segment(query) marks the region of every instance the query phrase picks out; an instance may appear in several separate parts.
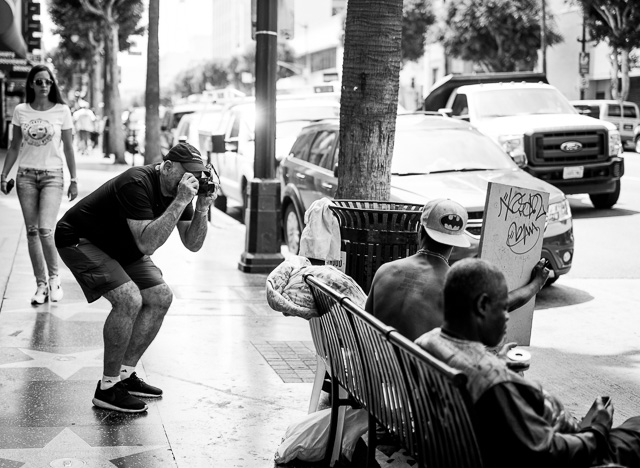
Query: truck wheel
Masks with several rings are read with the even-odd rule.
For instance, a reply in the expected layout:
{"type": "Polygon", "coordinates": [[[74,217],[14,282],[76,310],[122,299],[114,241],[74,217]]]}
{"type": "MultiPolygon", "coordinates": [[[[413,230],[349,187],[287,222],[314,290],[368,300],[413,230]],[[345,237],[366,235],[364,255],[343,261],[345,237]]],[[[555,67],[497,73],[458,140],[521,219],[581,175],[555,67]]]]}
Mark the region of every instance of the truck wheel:
{"type": "Polygon", "coordinates": [[[611,193],[595,194],[588,194],[595,208],[602,209],[606,209],[610,208],[617,203],[620,193],[621,183],[619,179],[616,183],[616,187],[615,191],[611,193]]]}
{"type": "Polygon", "coordinates": [[[223,195],[218,195],[218,197],[214,200],[213,204],[215,208],[225,213],[227,212],[227,197],[223,195]]]}
{"type": "Polygon", "coordinates": [[[285,242],[289,250],[293,254],[298,254],[300,246],[300,241],[302,230],[301,224],[294,206],[293,204],[289,204],[285,210],[283,221],[284,221],[284,232],[285,242]]]}

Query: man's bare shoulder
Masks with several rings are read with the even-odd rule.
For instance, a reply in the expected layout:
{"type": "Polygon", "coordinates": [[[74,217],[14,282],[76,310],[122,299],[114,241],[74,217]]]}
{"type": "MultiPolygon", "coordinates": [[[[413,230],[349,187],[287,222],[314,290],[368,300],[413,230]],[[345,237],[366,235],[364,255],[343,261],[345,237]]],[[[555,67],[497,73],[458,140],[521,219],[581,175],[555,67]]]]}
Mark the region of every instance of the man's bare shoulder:
{"type": "Polygon", "coordinates": [[[420,262],[416,255],[404,258],[391,261],[386,263],[381,266],[376,273],[376,276],[380,275],[381,276],[394,275],[400,272],[405,272],[417,269],[422,269],[423,267],[420,262]]]}

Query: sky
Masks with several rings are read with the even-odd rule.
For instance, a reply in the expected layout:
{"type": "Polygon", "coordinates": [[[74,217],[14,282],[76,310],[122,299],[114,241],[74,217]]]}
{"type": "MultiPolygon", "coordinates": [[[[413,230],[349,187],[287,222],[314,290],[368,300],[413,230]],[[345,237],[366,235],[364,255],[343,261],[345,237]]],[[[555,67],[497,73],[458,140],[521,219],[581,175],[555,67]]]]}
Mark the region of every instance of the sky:
{"type": "MultiPolygon", "coordinates": [[[[178,72],[187,67],[191,63],[198,62],[211,56],[213,41],[211,26],[211,20],[213,13],[212,2],[208,0],[160,0],[159,36],[160,54],[160,87],[168,86],[178,72]]],[[[124,103],[143,93],[146,79],[146,62],[147,36],[134,36],[133,40],[136,44],[131,50],[141,55],[120,53],[118,58],[121,69],[121,80],[120,91],[124,103]]],[[[52,32],[54,26],[46,13],[48,0],[43,0],[42,16],[43,28],[43,41],[46,51],[56,46],[58,40],[52,32]]],[[[146,25],[148,21],[146,10],[141,22],[146,25]]]]}
{"type": "MultiPolygon", "coordinates": [[[[213,57],[214,37],[215,32],[212,27],[214,16],[212,0],[160,0],[159,40],[160,50],[160,84],[162,88],[170,86],[178,73],[191,65],[213,57]]],[[[142,96],[146,80],[147,35],[131,37],[135,45],[131,48],[136,54],[120,53],[118,59],[121,71],[120,93],[125,105],[129,105],[131,100],[142,96]]],[[[294,0],[296,35],[295,41],[312,40],[312,34],[305,27],[330,13],[330,0],[294,0]]],[[[51,33],[54,26],[48,17],[46,4],[51,0],[41,0],[44,5],[42,9],[43,39],[45,50],[55,47],[58,39],[51,33]]],[[[146,10],[140,23],[146,25],[148,21],[148,14],[146,10]]],[[[147,5],[149,0],[142,0],[147,5]]],[[[236,0],[225,0],[231,2],[236,0]]]]}

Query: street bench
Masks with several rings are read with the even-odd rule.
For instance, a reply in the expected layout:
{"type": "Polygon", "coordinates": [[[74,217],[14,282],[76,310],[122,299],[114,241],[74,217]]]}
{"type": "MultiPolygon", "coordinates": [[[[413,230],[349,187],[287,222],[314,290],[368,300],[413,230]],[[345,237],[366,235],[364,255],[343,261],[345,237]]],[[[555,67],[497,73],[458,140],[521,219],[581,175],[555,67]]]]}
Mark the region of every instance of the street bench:
{"type": "Polygon", "coordinates": [[[355,403],[369,413],[367,466],[371,466],[375,458],[376,436],[376,424],[380,425],[390,434],[416,459],[419,467],[440,468],[467,468],[482,467],[481,457],[468,412],[468,398],[465,375],[439,361],[400,334],[357,306],[348,298],[311,275],[304,277],[313,294],[320,317],[311,321],[312,335],[319,359],[331,377],[332,406],[329,440],[325,460],[332,466],[340,452],[341,434],[341,406],[355,403]]]}

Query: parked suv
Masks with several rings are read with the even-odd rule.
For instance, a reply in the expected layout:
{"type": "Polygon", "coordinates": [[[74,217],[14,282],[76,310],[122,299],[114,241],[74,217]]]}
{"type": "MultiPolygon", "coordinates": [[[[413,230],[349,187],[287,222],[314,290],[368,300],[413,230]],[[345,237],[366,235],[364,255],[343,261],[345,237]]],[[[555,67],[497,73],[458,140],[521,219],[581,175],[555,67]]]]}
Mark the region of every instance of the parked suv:
{"type": "Polygon", "coordinates": [[[596,208],[609,208],[615,204],[619,197],[625,162],[620,155],[622,147],[619,132],[613,123],[582,116],[556,88],[546,83],[546,77],[542,74],[508,73],[496,73],[483,75],[450,75],[434,85],[425,99],[424,111],[441,111],[454,118],[467,121],[500,144],[505,150],[525,171],[558,187],[566,194],[576,194],[587,193],[596,208]]]}
{"type": "MultiPolygon", "coordinates": [[[[496,143],[466,122],[440,117],[421,114],[404,114],[397,117],[391,180],[391,202],[423,204],[432,199],[446,197],[461,203],[468,210],[469,220],[466,233],[472,243],[469,249],[453,248],[452,261],[477,255],[482,227],[484,206],[489,181],[548,192],[550,195],[542,256],[550,261],[554,273],[551,282],[569,271],[572,263],[574,242],[570,206],[562,191],[548,183],[533,177],[518,167],[496,143]]],[[[307,126],[300,133],[289,154],[281,163],[282,213],[284,237],[289,250],[298,253],[300,236],[304,225],[304,214],[312,202],[323,197],[334,198],[338,184],[336,173],[338,159],[339,119],[332,119],[307,126]]]]}
{"type": "Polygon", "coordinates": [[[637,143],[640,145],[640,141],[634,133],[634,129],[640,125],[640,113],[637,104],[627,101],[620,102],[615,100],[575,100],[570,103],[577,109],[579,113],[585,115],[610,122],[615,125],[620,133],[623,146],[627,145],[635,149],[637,143]]]}

